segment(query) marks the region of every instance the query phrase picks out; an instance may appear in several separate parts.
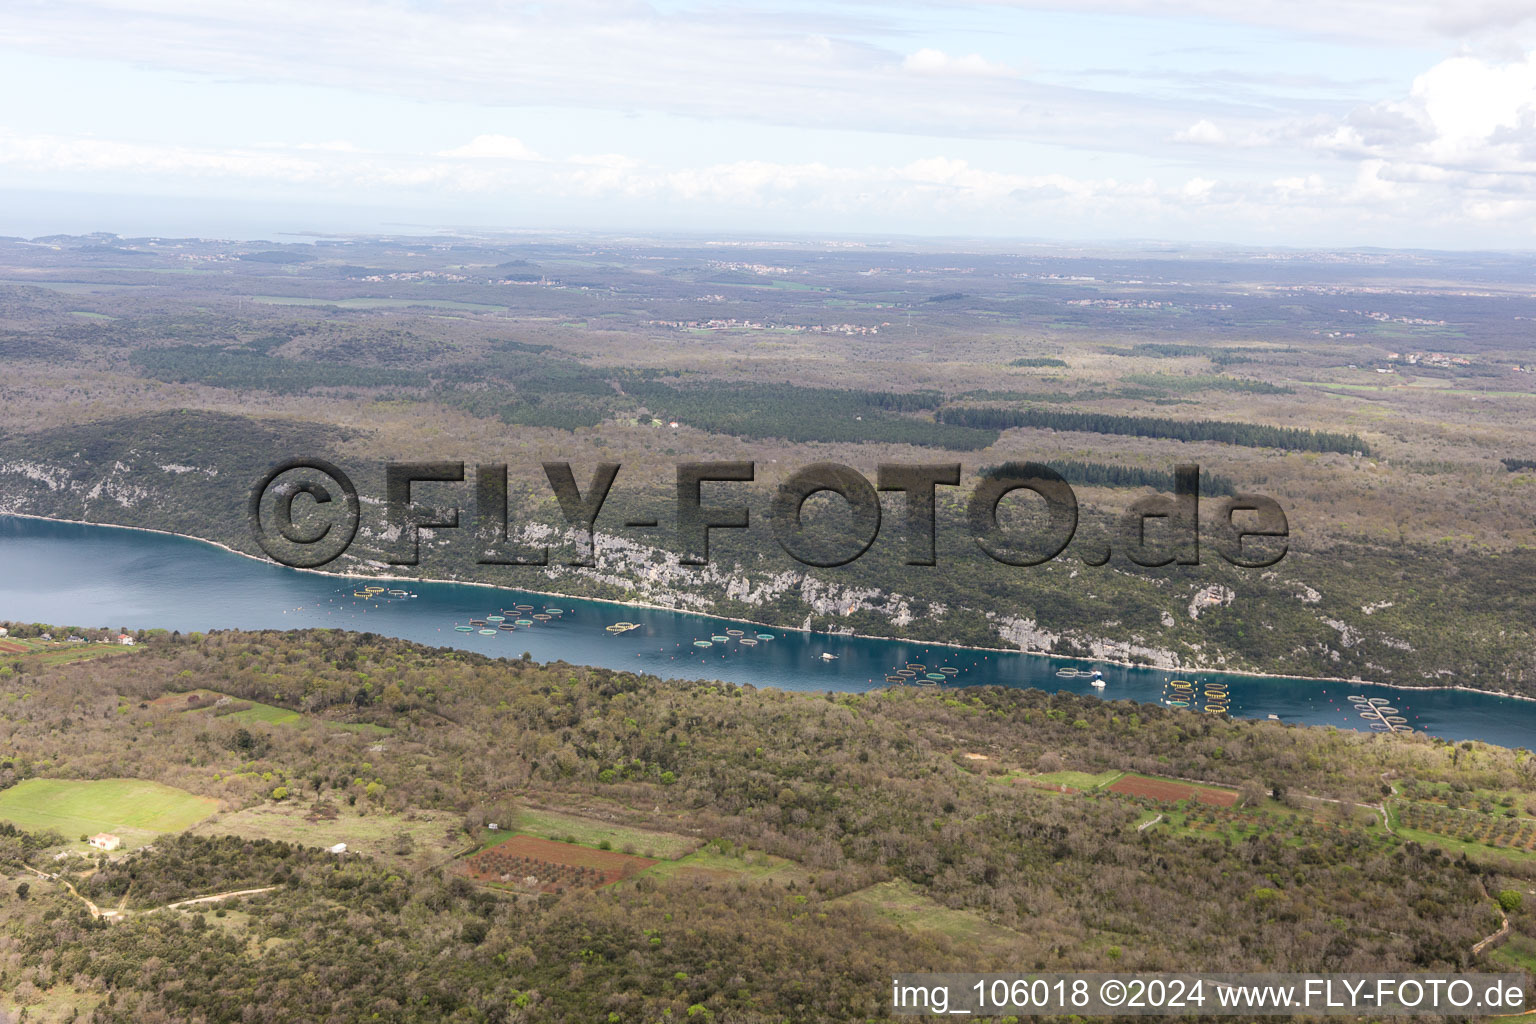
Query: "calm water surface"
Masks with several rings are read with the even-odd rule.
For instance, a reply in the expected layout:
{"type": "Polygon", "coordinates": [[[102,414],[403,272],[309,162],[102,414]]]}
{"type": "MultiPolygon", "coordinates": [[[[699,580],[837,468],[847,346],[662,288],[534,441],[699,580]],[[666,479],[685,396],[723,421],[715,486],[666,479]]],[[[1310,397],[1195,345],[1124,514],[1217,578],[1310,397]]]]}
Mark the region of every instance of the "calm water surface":
{"type": "Polygon", "coordinates": [[[714,679],[794,690],[861,690],[916,681],[945,686],[997,684],[1188,706],[1193,714],[1223,708],[1237,716],[1369,730],[1358,704],[1373,701],[1386,722],[1451,739],[1476,739],[1507,746],[1536,746],[1536,703],[1470,692],[1403,690],[1366,684],[1161,670],[899,641],[804,633],[681,613],[458,584],[361,580],[307,573],[235,555],[199,541],[138,531],[0,516],[0,618],[67,625],[194,630],[322,627],[360,630],[500,656],[518,655],[691,679],[714,679]],[[407,596],[366,591],[370,587],[403,588],[407,596]],[[1094,668],[1103,673],[1103,689],[1090,685],[1094,668]],[[623,633],[606,628],[622,622],[638,624],[623,633]]]}

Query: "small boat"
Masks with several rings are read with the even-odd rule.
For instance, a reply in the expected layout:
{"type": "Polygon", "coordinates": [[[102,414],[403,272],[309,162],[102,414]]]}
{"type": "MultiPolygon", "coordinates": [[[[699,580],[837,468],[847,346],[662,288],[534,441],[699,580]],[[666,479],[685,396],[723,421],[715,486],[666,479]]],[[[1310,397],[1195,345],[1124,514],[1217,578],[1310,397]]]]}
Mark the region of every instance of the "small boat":
{"type": "Polygon", "coordinates": [[[1091,678],[1090,685],[1095,688],[1105,688],[1107,685],[1103,678],[1103,674],[1101,670],[1094,670],[1091,678]]]}
{"type": "Polygon", "coordinates": [[[1268,714],[1267,717],[1268,720],[1276,721],[1280,721],[1280,717],[1276,714],[1268,714]]]}
{"type": "Polygon", "coordinates": [[[838,656],[824,651],[820,656],[822,660],[827,661],[837,660],[838,656]]]}

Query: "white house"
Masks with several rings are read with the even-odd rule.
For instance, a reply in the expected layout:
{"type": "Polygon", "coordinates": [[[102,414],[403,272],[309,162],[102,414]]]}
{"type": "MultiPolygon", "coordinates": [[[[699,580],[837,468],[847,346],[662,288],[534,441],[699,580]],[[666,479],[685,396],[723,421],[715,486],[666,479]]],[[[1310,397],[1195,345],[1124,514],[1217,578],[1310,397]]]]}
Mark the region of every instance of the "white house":
{"type": "Polygon", "coordinates": [[[88,841],[91,846],[106,851],[112,851],[118,849],[121,845],[121,838],[114,834],[100,833],[90,837],[88,841]]]}
{"type": "Polygon", "coordinates": [[[4,627],[0,627],[0,637],[4,637],[8,636],[8,629],[4,627]]]}
{"type": "Polygon", "coordinates": [[[116,636],[116,643],[127,646],[131,646],[135,644],[134,638],[128,634],[124,633],[116,636]]]}

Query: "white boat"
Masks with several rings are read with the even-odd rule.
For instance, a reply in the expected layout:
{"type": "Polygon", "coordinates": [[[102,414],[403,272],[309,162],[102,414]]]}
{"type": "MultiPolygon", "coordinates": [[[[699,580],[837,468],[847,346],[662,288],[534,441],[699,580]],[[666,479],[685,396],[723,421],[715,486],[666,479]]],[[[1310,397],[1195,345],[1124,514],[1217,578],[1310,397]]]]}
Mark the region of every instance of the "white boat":
{"type": "Polygon", "coordinates": [[[1103,678],[1103,674],[1101,670],[1094,670],[1091,680],[1090,685],[1095,688],[1105,688],[1107,685],[1103,678]]]}
{"type": "Polygon", "coordinates": [[[1267,716],[1268,720],[1279,721],[1281,717],[1276,714],[1268,714],[1267,716]]]}
{"type": "Polygon", "coordinates": [[[820,656],[822,660],[827,661],[837,660],[838,656],[824,651],[820,656]]]}

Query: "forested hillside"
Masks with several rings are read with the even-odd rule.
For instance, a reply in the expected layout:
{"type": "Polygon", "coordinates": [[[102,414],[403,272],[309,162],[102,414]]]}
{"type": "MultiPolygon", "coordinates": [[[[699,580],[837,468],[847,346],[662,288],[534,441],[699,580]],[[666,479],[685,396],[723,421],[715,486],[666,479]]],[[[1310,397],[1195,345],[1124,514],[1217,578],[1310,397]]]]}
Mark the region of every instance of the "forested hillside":
{"type": "MultiPolygon", "coordinates": [[[[368,635],[320,632],[148,636],[140,649],[52,667],[18,656],[0,665],[0,800],[27,780],[145,778],[223,801],[213,818],[130,852],[51,858],[75,836],[0,839],[0,988],[41,1014],[72,1005],[88,1020],[650,1021],[706,1014],[717,1021],[862,1020],[881,1013],[890,971],[919,969],[1362,970],[1469,969],[1472,944],[1499,927],[1494,895],[1536,888],[1536,855],[1508,844],[1468,845],[1399,823],[1404,813],[1456,795],[1461,814],[1536,816],[1536,763],[1527,751],[1284,726],[1024,690],[904,688],[859,695],[795,694],[432,650],[368,635]],[[613,884],[538,886],[476,874],[464,856],[499,843],[508,830],[566,841],[594,856],[648,855],[654,864],[613,884]],[[1214,801],[1161,802],[1113,779],[1200,779],[1214,801]],[[205,893],[254,889],[260,893],[181,909],[155,909],[205,893]],[[81,897],[122,910],[116,922],[93,919],[81,897]],[[343,856],[319,852],[338,837],[357,847],[343,856]]],[[[1517,934],[1536,932],[1528,910],[1515,911],[1517,934]]]]}

